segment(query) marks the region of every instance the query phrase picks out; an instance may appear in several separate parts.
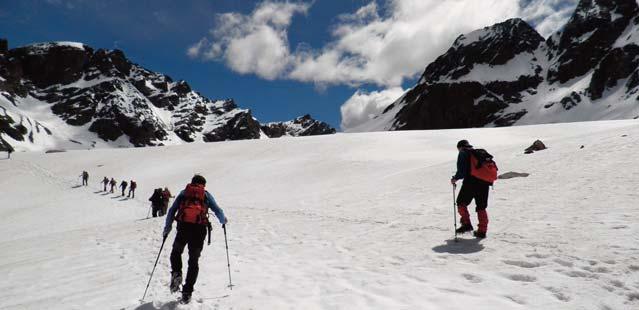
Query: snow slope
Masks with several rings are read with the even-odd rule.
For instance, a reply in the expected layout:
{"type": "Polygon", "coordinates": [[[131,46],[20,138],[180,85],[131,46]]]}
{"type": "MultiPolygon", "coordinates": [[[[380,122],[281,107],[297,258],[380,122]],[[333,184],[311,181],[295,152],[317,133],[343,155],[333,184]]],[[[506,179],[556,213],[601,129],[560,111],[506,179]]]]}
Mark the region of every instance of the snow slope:
{"type": "Polygon", "coordinates": [[[387,132],[229,142],[129,149],[101,149],[48,154],[20,153],[0,162],[0,309],[471,309],[639,309],[639,213],[636,208],[639,169],[635,155],[639,139],[639,122],[630,120],[458,130],[387,132]],[[170,246],[175,232],[168,238],[145,302],[139,303],[161,242],[162,219],[147,219],[148,199],[154,187],[167,186],[176,193],[196,171],[207,177],[209,188],[229,217],[228,233],[234,289],[229,291],[223,235],[216,225],[212,245],[204,249],[200,262],[200,273],[192,305],[178,306],[168,291],[170,246]],[[459,243],[452,242],[452,190],[448,181],[455,168],[455,142],[463,137],[493,153],[502,171],[529,172],[530,177],[498,181],[491,192],[489,237],[479,242],[467,236],[459,243]],[[137,199],[126,200],[99,192],[98,180],[104,176],[135,179],[139,183],[137,199]],[[539,137],[550,149],[524,156],[523,149],[539,137]],[[80,171],[87,169],[91,175],[90,187],[78,187],[80,171]]]}

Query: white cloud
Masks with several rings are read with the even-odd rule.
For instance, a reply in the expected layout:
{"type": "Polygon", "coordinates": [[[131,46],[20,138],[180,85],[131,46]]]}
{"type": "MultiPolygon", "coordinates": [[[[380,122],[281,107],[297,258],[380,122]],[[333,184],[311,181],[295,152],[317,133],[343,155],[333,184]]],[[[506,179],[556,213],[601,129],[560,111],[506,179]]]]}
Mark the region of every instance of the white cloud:
{"type": "Polygon", "coordinates": [[[306,14],[312,3],[264,0],[250,14],[228,13],[217,15],[216,27],[210,33],[210,38],[204,38],[190,47],[187,52],[188,56],[212,60],[224,61],[234,71],[244,74],[254,74],[267,79],[290,79],[322,85],[343,84],[354,86],[366,83],[387,87],[400,86],[407,78],[414,78],[420,74],[426,65],[448,49],[457,36],[510,18],[519,16],[535,24],[544,37],[556,30],[568,19],[578,0],[387,0],[383,2],[371,1],[354,12],[339,15],[331,30],[332,40],[320,48],[302,44],[291,51],[288,39],[288,29],[295,14],[306,14]]]}
{"type": "Polygon", "coordinates": [[[235,13],[228,13],[217,15],[216,28],[210,31],[212,39],[204,38],[188,48],[187,53],[190,57],[201,57],[207,60],[222,60],[233,70],[243,74],[254,73],[263,78],[271,80],[280,77],[286,70],[289,64],[290,54],[287,32],[294,14],[306,14],[311,4],[265,1],[258,5],[250,15],[246,15],[235,13]]]}
{"type": "Polygon", "coordinates": [[[342,130],[347,131],[360,125],[368,121],[373,117],[380,114],[383,110],[400,97],[401,97],[404,91],[401,87],[396,87],[380,91],[367,92],[359,90],[354,93],[341,107],[341,126],[342,130]]]}
{"type": "Polygon", "coordinates": [[[522,4],[522,8],[520,14],[524,19],[530,23],[535,25],[536,30],[545,38],[549,37],[554,32],[559,31],[571,16],[577,4],[578,0],[529,0],[522,4]]]}

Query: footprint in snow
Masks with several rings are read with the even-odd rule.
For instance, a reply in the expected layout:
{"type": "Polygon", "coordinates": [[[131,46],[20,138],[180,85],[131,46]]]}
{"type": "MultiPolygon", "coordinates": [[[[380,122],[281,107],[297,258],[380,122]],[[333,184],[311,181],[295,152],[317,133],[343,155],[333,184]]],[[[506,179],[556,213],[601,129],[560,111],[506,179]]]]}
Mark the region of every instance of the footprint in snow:
{"type": "Polygon", "coordinates": [[[506,276],[508,279],[519,282],[536,282],[537,280],[537,278],[533,276],[526,275],[520,274],[511,274],[506,276]]]}
{"type": "Polygon", "coordinates": [[[467,280],[472,283],[479,283],[483,282],[483,279],[480,277],[476,275],[465,273],[461,275],[467,280]]]}
{"type": "Polygon", "coordinates": [[[569,296],[560,290],[560,289],[552,287],[545,287],[545,289],[552,293],[558,300],[565,302],[567,302],[571,300],[570,296],[569,296]]]}
{"type": "Polygon", "coordinates": [[[504,263],[510,265],[519,267],[524,268],[536,268],[541,266],[541,263],[523,261],[513,260],[503,260],[504,263]]]}
{"type": "Polygon", "coordinates": [[[525,305],[526,303],[524,298],[520,296],[510,295],[504,295],[502,296],[520,305],[525,305]]]}

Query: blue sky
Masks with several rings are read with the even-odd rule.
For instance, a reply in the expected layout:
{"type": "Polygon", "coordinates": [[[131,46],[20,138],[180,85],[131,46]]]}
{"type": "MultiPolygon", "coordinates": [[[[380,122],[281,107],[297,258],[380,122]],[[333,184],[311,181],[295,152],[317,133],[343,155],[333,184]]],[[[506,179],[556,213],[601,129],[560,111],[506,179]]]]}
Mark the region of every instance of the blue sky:
{"type": "Polygon", "coordinates": [[[45,41],[78,41],[96,48],[121,49],[132,61],[152,70],[189,82],[192,88],[211,98],[233,98],[240,107],[251,109],[261,122],[287,120],[308,113],[338,128],[345,118],[347,124],[356,124],[391,102],[414,83],[427,64],[448,48],[457,35],[516,16],[531,20],[544,36],[564,23],[577,0],[484,0],[482,7],[472,0],[336,0],[294,1],[203,0],[183,1],[157,0],[0,0],[0,36],[8,38],[10,47],[45,41]]]}

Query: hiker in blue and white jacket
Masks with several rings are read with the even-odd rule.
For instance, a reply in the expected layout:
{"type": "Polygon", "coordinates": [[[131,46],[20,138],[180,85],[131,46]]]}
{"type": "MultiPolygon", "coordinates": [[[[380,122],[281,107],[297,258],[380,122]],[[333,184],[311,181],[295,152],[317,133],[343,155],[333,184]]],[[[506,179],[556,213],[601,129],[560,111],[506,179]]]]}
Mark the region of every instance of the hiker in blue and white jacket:
{"type": "Polygon", "coordinates": [[[223,227],[228,221],[223,211],[217,204],[213,196],[205,189],[206,179],[199,175],[195,175],[185,189],[176,198],[167,214],[163,235],[166,239],[172,228],[173,219],[177,220],[177,231],[170,258],[172,271],[171,276],[170,289],[172,293],[177,292],[182,282],[182,261],[181,256],[186,245],[188,245],[189,258],[186,279],[182,291],[182,303],[189,303],[199,270],[198,260],[203,247],[208,228],[210,244],[210,237],[211,225],[208,219],[208,209],[212,210],[223,227]]]}

